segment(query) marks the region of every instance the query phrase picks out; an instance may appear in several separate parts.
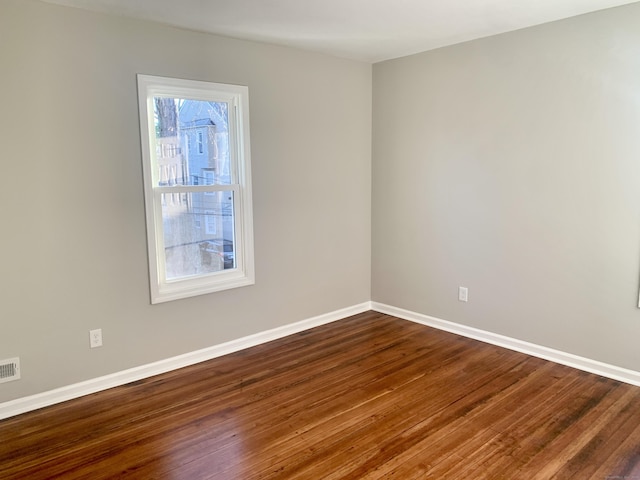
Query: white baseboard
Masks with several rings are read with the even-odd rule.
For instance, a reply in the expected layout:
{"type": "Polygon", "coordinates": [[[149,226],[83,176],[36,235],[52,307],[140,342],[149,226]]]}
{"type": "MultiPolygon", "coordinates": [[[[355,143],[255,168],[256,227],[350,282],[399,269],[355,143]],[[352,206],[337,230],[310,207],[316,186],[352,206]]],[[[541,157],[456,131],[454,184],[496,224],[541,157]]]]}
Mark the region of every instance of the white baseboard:
{"type": "Polygon", "coordinates": [[[640,386],[640,372],[604,363],[557,350],[482,330],[395,307],[375,302],[371,302],[371,309],[376,311],[452,333],[516,351],[612,379],[624,382],[636,386],[640,386]]]}
{"type": "Polygon", "coordinates": [[[41,393],[6,402],[0,404],[0,420],[41,408],[136,381],[215,358],[261,344],[354,315],[371,310],[371,302],[365,303],[342,309],[287,325],[244,337],[200,350],[141,366],[41,393]]]}
{"type": "Polygon", "coordinates": [[[366,302],[360,304],[238,339],[189,353],[56,389],[38,394],[6,402],[0,404],[0,420],[48,406],[129,383],[205,361],[284,337],[360,313],[372,310],[480,341],[523,353],[640,387],[640,372],[627,369],[501,335],[376,302],[366,302]]]}

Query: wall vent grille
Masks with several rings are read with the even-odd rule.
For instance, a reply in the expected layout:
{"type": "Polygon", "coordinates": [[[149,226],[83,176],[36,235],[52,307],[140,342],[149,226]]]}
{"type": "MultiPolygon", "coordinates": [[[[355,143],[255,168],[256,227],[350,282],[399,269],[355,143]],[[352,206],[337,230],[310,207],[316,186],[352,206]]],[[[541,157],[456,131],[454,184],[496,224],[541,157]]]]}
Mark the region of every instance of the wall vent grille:
{"type": "Polygon", "coordinates": [[[16,380],[20,379],[20,363],[19,358],[11,358],[13,359],[1,360],[0,363],[0,383],[16,380]]]}

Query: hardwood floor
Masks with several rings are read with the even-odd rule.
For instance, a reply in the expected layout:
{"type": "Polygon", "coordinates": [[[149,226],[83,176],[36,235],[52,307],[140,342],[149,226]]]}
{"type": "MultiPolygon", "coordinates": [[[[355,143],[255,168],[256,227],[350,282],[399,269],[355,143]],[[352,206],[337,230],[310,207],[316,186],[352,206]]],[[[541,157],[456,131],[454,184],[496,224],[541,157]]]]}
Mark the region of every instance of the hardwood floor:
{"type": "Polygon", "coordinates": [[[87,479],[122,478],[145,479],[405,479],[615,479],[640,480],[640,388],[370,311],[273,342],[193,366],[30,413],[0,421],[0,479],[87,479]]]}

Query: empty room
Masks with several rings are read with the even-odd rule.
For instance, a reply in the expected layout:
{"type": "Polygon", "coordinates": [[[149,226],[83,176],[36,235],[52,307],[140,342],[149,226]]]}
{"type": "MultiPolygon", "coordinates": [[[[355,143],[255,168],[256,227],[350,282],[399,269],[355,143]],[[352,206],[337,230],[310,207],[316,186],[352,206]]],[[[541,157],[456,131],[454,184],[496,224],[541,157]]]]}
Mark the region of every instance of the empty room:
{"type": "Polygon", "coordinates": [[[2,187],[0,378],[0,479],[12,479],[640,479],[640,2],[619,0],[337,1],[0,0],[2,187]]]}

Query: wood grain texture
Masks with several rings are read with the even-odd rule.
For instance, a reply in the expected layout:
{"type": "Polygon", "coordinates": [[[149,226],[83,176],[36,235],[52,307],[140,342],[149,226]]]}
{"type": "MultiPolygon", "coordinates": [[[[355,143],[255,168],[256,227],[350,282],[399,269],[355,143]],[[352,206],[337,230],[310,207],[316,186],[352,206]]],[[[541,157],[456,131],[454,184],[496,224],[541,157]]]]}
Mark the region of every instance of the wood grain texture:
{"type": "Polygon", "coordinates": [[[119,478],[146,479],[353,479],[561,479],[640,480],[640,388],[374,312],[369,312],[203,363],[9,419],[0,422],[0,479],[94,479],[119,478]]]}

